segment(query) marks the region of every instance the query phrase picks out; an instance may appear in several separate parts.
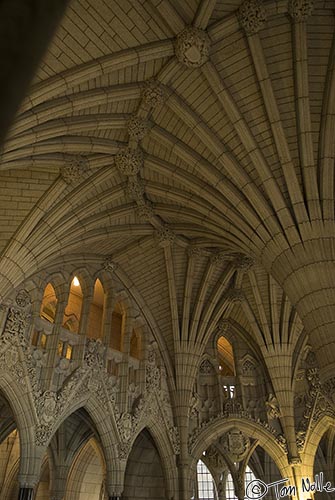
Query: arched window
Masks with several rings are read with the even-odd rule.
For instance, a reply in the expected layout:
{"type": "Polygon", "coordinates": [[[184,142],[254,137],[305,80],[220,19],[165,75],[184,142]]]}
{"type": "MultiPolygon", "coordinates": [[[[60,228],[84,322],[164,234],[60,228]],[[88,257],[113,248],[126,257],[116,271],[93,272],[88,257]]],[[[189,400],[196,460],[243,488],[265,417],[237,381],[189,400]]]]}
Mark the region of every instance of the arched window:
{"type": "Polygon", "coordinates": [[[40,313],[41,318],[45,319],[50,322],[54,323],[56,311],[57,303],[57,297],[54,288],[51,283],[48,283],[45,288],[41,306],[40,313]]]}
{"type": "Polygon", "coordinates": [[[141,353],[141,337],[139,332],[134,329],[130,340],[130,356],[137,359],[140,359],[141,353]]]}
{"type": "Polygon", "coordinates": [[[112,316],[112,327],[111,338],[110,342],[111,342],[110,346],[111,348],[119,351],[123,351],[123,313],[120,305],[116,304],[113,311],[112,316]]]}
{"type": "Polygon", "coordinates": [[[71,283],[70,291],[67,305],[64,314],[63,323],[63,327],[71,331],[71,332],[78,333],[79,329],[80,316],[81,314],[83,300],[83,296],[81,286],[78,278],[75,276],[71,283]]]}
{"type": "Polygon", "coordinates": [[[196,478],[195,491],[192,500],[217,500],[218,498],[215,482],[212,475],[207,467],[203,461],[199,460],[197,464],[197,473],[196,478]]]}
{"type": "MultiPolygon", "coordinates": [[[[225,489],[226,493],[225,498],[226,496],[226,500],[238,500],[237,496],[235,494],[234,486],[232,477],[230,473],[229,473],[226,480],[226,487],[225,489]]],[[[248,465],[246,468],[244,481],[245,485],[245,489],[247,486],[251,481],[256,480],[256,477],[248,465]]],[[[249,497],[253,496],[252,492],[248,492],[249,497]]],[[[255,491],[255,498],[259,498],[255,491]]]]}
{"type": "Polygon", "coordinates": [[[98,278],[95,283],[94,290],[93,299],[90,308],[88,324],[88,337],[95,339],[101,339],[102,337],[103,320],[104,306],[104,301],[105,295],[103,287],[101,282],[98,278]]]}
{"type": "Polygon", "coordinates": [[[234,361],[233,348],[230,342],[223,336],[218,339],[217,344],[218,358],[219,364],[219,368],[221,375],[226,376],[236,376],[235,369],[235,365],[234,361]]]}

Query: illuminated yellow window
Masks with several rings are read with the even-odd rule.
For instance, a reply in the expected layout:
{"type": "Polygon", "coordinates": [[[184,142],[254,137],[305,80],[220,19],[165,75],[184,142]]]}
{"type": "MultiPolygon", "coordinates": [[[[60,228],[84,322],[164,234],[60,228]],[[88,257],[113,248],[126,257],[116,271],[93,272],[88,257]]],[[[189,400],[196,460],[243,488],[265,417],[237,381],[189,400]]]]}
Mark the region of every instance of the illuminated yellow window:
{"type": "Polygon", "coordinates": [[[36,347],[38,346],[39,336],[39,332],[35,331],[34,330],[31,340],[31,344],[36,347]]]}
{"type": "Polygon", "coordinates": [[[72,355],[73,347],[71,345],[67,345],[66,349],[66,353],[65,355],[66,359],[70,360],[72,359],[72,355]]]}
{"type": "Polygon", "coordinates": [[[64,343],[61,341],[59,341],[58,344],[57,352],[58,356],[62,356],[63,352],[64,343]]]}
{"type": "Polygon", "coordinates": [[[40,344],[41,348],[44,349],[46,348],[47,336],[44,334],[41,335],[40,344]]]}

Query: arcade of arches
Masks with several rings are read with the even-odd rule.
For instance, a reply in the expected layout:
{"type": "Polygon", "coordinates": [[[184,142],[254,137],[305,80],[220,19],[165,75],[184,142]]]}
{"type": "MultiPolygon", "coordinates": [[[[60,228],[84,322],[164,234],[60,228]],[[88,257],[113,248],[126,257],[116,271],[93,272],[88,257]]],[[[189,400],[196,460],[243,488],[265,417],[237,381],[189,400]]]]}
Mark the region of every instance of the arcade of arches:
{"type": "MultiPolygon", "coordinates": [[[[335,42],[335,0],[2,0],[0,7],[1,98],[0,229],[0,500],[243,500],[250,477],[268,484],[284,478],[293,500],[335,498],[331,491],[302,491],[302,480],[320,474],[335,487],[335,42]]],[[[275,491],[270,488],[266,497],[275,500],[275,491]]]]}

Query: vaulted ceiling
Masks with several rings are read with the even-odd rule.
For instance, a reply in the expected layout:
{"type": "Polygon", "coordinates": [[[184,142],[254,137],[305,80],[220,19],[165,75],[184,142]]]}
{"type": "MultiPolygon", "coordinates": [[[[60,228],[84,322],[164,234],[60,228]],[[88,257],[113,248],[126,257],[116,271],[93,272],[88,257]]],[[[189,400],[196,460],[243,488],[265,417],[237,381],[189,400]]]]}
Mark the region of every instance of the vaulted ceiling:
{"type": "MultiPolygon", "coordinates": [[[[298,299],[314,287],[315,267],[304,281],[298,273],[318,260],[316,241],[328,241],[334,231],[334,116],[335,94],[334,57],[334,0],[301,1],[273,0],[260,3],[256,1],[225,0],[72,0],[42,63],[3,148],[0,169],[2,187],[0,213],[3,230],[0,236],[2,295],[34,273],[70,259],[74,262],[102,261],[111,255],[154,317],[170,353],[176,349],[176,340],[204,344],[222,316],[229,315],[260,346],[284,342],[292,354],[303,328],[286,295],[296,305],[302,319],[309,326],[308,303],[298,299]],[[242,254],[257,260],[252,271],[243,259],[242,254]],[[238,292],[242,289],[247,300],[241,308],[238,292]],[[285,291],[269,276],[270,272],[285,291]],[[297,272],[294,282],[288,277],[297,272]]],[[[325,281],[335,273],[324,268],[325,281]]]]}

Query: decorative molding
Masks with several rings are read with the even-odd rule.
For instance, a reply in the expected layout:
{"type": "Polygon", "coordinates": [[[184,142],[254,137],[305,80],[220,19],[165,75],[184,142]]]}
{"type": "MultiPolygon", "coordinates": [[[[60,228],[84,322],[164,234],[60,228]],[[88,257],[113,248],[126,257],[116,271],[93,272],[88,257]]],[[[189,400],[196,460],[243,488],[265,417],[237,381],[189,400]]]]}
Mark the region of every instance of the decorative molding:
{"type": "Polygon", "coordinates": [[[240,7],[238,11],[238,16],[240,24],[243,29],[247,35],[252,35],[258,33],[263,27],[266,21],[266,10],[261,0],[246,0],[240,7]]]}
{"type": "Polygon", "coordinates": [[[180,62],[190,68],[201,67],[209,58],[210,41],[206,32],[198,28],[192,26],[188,26],[181,32],[177,36],[175,46],[175,55],[180,62]]]}

